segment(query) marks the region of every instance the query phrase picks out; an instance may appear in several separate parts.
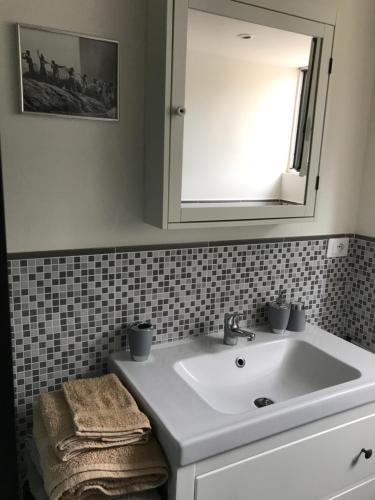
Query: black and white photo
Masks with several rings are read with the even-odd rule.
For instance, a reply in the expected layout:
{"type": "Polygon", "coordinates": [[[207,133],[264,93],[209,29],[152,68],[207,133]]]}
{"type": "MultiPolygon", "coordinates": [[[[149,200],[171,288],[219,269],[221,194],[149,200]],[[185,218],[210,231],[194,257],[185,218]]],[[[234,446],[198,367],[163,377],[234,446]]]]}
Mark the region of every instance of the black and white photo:
{"type": "Polygon", "coordinates": [[[25,25],[18,25],[20,70],[21,76],[21,108],[23,112],[112,120],[118,120],[118,42],[55,30],[25,25]]]}

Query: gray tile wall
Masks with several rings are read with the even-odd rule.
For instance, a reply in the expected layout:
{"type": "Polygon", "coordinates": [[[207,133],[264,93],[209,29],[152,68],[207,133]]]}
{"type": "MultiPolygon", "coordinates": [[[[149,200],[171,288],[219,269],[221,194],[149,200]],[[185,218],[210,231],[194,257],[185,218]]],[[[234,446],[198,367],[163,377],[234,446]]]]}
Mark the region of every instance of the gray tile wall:
{"type": "Polygon", "coordinates": [[[356,342],[368,349],[375,351],[375,241],[366,239],[359,236],[351,241],[348,263],[349,269],[347,284],[346,304],[345,308],[346,312],[346,330],[348,335],[356,342]]]}
{"type": "MultiPolygon", "coordinates": [[[[167,342],[219,330],[225,311],[239,310],[250,325],[266,321],[265,304],[274,298],[281,287],[287,289],[287,299],[302,299],[306,305],[309,320],[338,335],[345,334],[349,305],[348,292],[354,283],[348,281],[349,270],[353,281],[353,254],[358,250],[370,262],[371,249],[365,244],[352,241],[350,258],[326,259],[327,238],[299,241],[281,241],[235,245],[209,245],[201,247],[97,254],[9,260],[10,298],[14,356],[15,395],[19,443],[22,448],[23,435],[30,430],[33,404],[39,392],[58,389],[68,378],[102,374],[106,369],[106,361],[109,353],[126,348],[125,324],[135,320],[150,320],[155,326],[154,343],[167,342]]],[[[369,297],[369,293],[359,289],[367,277],[364,269],[362,279],[356,283],[356,301],[362,305],[366,319],[361,328],[371,322],[372,314],[364,303],[369,297]]],[[[355,337],[362,335],[358,329],[352,328],[355,337]]]]}

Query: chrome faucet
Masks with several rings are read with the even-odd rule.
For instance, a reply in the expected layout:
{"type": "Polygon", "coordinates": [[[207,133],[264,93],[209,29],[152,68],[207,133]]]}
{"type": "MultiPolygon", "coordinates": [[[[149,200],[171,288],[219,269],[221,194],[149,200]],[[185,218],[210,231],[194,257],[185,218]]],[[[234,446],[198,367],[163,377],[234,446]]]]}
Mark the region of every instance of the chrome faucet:
{"type": "Polygon", "coordinates": [[[225,313],[224,318],[224,345],[236,345],[239,337],[247,337],[249,342],[255,340],[256,334],[253,332],[247,330],[241,329],[239,325],[240,317],[238,313],[225,313]]]}

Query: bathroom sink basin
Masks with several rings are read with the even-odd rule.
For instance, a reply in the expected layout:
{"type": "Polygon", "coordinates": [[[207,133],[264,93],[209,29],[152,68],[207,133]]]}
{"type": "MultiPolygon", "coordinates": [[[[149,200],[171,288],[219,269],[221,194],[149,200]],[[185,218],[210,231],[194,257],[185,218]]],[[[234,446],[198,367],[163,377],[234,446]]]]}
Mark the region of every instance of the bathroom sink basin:
{"type": "Polygon", "coordinates": [[[177,467],[198,462],[206,458],[368,403],[375,401],[375,360],[374,355],[315,326],[307,325],[305,333],[288,332],[284,335],[271,334],[268,326],[256,328],[256,341],[248,342],[246,338],[240,338],[236,346],[223,345],[223,333],[203,336],[153,347],[148,361],[138,363],[131,360],[129,352],[122,352],[111,355],[109,364],[111,371],[116,372],[133,393],[151,420],[153,428],[169,459],[177,467]]]}
{"type": "Polygon", "coordinates": [[[361,376],[359,371],[320,350],[308,343],[301,340],[287,339],[283,339],[268,344],[254,345],[250,343],[236,351],[230,350],[219,353],[202,355],[179,361],[174,364],[174,368],[180,377],[196,391],[201,398],[218,411],[226,413],[234,413],[249,412],[262,406],[283,401],[355,379],[361,376]]]}

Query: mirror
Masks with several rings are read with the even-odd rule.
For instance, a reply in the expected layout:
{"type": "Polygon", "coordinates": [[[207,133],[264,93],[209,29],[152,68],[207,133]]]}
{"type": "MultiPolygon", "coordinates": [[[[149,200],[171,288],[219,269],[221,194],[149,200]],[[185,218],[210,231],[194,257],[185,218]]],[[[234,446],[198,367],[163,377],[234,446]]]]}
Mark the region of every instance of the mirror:
{"type": "Polygon", "coordinates": [[[181,194],[182,206],[228,206],[303,205],[305,201],[310,149],[321,45],[318,38],[255,24],[189,8],[188,21],[185,98],[186,113],[184,123],[182,185],[181,194]]]}

